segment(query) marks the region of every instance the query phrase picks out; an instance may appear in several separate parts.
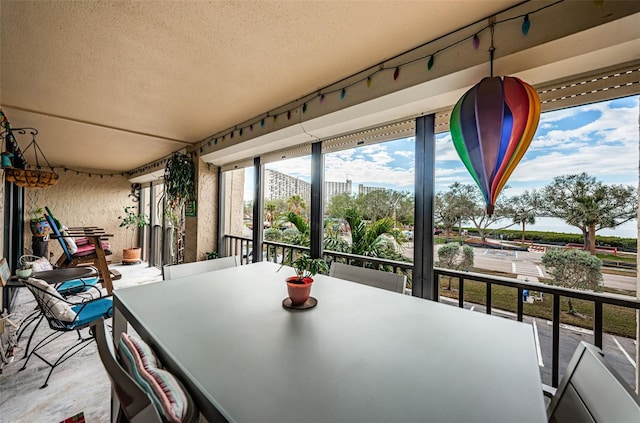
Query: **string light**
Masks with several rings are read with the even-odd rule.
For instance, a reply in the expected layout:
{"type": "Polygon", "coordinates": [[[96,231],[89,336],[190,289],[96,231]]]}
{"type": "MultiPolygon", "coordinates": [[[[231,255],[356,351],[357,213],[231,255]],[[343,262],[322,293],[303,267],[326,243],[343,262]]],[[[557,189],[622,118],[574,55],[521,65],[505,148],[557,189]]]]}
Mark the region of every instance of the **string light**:
{"type": "MultiPolygon", "coordinates": [[[[62,169],[62,173],[71,172],[75,172],[76,175],[85,175],[89,177],[98,176],[102,179],[106,176],[112,177],[117,175],[124,176],[127,174],[121,172],[113,173],[107,173],[89,172],[71,168],[67,167],[58,168],[54,167],[53,169],[62,169]]],[[[144,168],[140,168],[129,173],[133,174],[140,171],[144,168]]]]}
{"type": "MultiPolygon", "coordinates": [[[[419,58],[415,58],[409,61],[396,66],[393,73],[393,79],[398,81],[401,68],[422,60],[427,60],[427,71],[431,71],[435,64],[435,56],[471,38],[473,47],[476,51],[480,45],[480,41],[479,34],[488,29],[494,30],[495,26],[513,20],[522,18],[523,20],[521,27],[522,34],[526,36],[531,28],[531,22],[529,16],[556,5],[566,0],[557,0],[555,2],[542,6],[535,10],[498,21],[491,21],[471,36],[467,36],[461,39],[419,58]]],[[[390,60],[395,60],[408,53],[417,49],[426,47],[435,41],[432,40],[394,57],[389,58],[384,62],[378,64],[376,69],[367,75],[345,86],[331,90],[327,87],[321,89],[314,94],[304,96],[296,101],[302,102],[300,109],[302,114],[306,113],[308,108],[306,104],[314,98],[317,98],[319,104],[323,104],[327,95],[333,94],[339,92],[339,99],[344,100],[346,96],[346,89],[364,82],[367,87],[371,87],[373,76],[385,70],[384,64],[390,60]]],[[[250,132],[253,132],[254,124],[259,123],[261,129],[266,125],[265,116],[246,125],[250,132]]],[[[243,136],[243,127],[239,128],[236,126],[230,133],[226,134],[233,138],[234,132],[237,129],[239,136],[243,136]]],[[[200,151],[202,154],[204,145],[211,146],[211,138],[206,142],[203,140],[200,145],[200,151]]],[[[459,32],[483,21],[479,21],[461,28],[454,32],[459,32]]],[[[602,6],[604,0],[593,0],[597,8],[602,6]]],[[[291,119],[292,110],[287,110],[287,120],[291,119]]],[[[214,145],[218,145],[218,139],[217,137],[212,140],[214,145]]],[[[277,123],[277,114],[273,114],[273,122],[277,123]]],[[[221,141],[225,141],[225,135],[222,135],[221,141]]],[[[271,114],[267,113],[267,119],[271,114]]]]}
{"type": "Polygon", "coordinates": [[[528,14],[524,17],[521,29],[522,30],[522,34],[526,36],[528,34],[531,24],[530,19],[529,21],[529,16],[528,14]]]}

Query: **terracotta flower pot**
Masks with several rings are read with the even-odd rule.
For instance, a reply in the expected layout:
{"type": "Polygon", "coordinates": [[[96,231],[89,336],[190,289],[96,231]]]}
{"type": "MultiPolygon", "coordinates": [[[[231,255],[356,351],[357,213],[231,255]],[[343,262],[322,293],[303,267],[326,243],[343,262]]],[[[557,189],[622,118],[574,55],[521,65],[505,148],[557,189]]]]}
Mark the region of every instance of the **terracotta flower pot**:
{"type": "Polygon", "coordinates": [[[293,277],[287,278],[287,284],[288,292],[291,302],[293,306],[299,306],[305,303],[309,298],[313,281],[310,277],[305,279],[311,279],[311,282],[303,283],[294,283],[289,281],[293,280],[297,280],[297,277],[293,277]]]}
{"type": "Polygon", "coordinates": [[[141,248],[137,247],[138,248],[131,248],[123,249],[123,257],[122,262],[126,264],[130,264],[137,263],[141,262],[141,248]]]}

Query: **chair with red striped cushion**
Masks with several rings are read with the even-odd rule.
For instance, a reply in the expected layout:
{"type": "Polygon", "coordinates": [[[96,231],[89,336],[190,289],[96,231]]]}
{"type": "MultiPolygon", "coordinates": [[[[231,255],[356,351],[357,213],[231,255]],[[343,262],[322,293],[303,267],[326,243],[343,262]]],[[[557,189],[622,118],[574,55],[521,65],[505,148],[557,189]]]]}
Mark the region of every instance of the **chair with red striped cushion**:
{"type": "Polygon", "coordinates": [[[199,418],[199,413],[190,396],[176,377],[165,369],[159,368],[159,364],[151,348],[139,338],[122,333],[117,352],[108,334],[105,321],[97,322],[93,328],[100,357],[107,372],[120,403],[117,422],[127,421],[132,423],[141,422],[183,422],[188,423],[197,422],[199,418]]]}
{"type": "Polygon", "coordinates": [[[90,265],[95,266],[98,270],[100,275],[100,279],[103,285],[111,295],[113,290],[112,281],[121,278],[121,274],[113,269],[109,269],[106,256],[113,254],[109,251],[110,245],[100,239],[110,235],[105,234],[102,229],[93,227],[85,228],[74,228],[65,230],[63,226],[53,217],[49,208],[45,207],[46,211],[45,216],[53,232],[51,237],[59,240],[63,253],[56,263],[57,267],[74,267],[82,265],[90,265]],[[87,235],[74,240],[74,235],[87,235]],[[90,242],[88,235],[94,240],[90,242]]]}

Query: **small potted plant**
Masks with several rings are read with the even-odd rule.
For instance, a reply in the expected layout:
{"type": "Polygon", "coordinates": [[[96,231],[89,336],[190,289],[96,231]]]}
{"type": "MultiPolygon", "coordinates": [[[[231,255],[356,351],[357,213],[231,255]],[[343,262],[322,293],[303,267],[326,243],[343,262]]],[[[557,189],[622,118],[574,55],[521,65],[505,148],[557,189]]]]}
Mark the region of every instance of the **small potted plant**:
{"type": "Polygon", "coordinates": [[[290,260],[283,262],[283,265],[290,265],[295,271],[297,275],[286,278],[286,281],[291,305],[295,307],[304,305],[309,298],[314,276],[318,273],[323,272],[327,273],[329,270],[328,264],[323,259],[319,258],[312,259],[307,253],[299,255],[295,260],[290,260]]]}
{"type": "Polygon", "coordinates": [[[33,237],[43,237],[50,233],[51,229],[48,222],[44,216],[44,210],[41,208],[37,208],[31,212],[32,216],[30,220],[30,227],[33,237]]]}
{"type": "Polygon", "coordinates": [[[136,231],[135,228],[142,228],[149,224],[148,218],[147,214],[137,213],[136,207],[132,206],[126,206],[124,209],[125,216],[119,216],[118,219],[121,220],[119,227],[124,227],[127,232],[131,231],[130,241],[129,246],[131,247],[123,249],[123,257],[122,262],[126,264],[140,263],[141,259],[141,247],[134,247],[134,239],[136,231]]]}

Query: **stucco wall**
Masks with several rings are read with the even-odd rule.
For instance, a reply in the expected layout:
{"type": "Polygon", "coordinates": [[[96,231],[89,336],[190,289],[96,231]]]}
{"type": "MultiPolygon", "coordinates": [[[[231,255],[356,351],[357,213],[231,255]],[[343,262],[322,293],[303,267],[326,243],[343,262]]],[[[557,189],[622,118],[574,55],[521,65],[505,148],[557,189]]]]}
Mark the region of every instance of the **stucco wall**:
{"type": "MultiPolygon", "coordinates": [[[[0,228],[4,228],[4,175],[4,170],[0,169],[0,224],[0,228]]],[[[4,229],[0,230],[0,257],[5,257],[4,246],[4,229]]]]}
{"type": "MultiPolygon", "coordinates": [[[[62,223],[70,227],[81,226],[97,226],[105,229],[107,233],[115,235],[109,241],[113,255],[108,258],[114,263],[122,261],[122,249],[129,246],[124,228],[118,227],[119,223],[118,216],[123,215],[123,207],[135,204],[129,196],[131,192],[131,184],[124,176],[118,175],[101,177],[96,175],[78,174],[73,171],[59,172],[60,179],[57,184],[47,189],[25,189],[25,254],[31,253],[31,234],[29,226],[32,211],[38,208],[48,206],[56,218],[62,223]]],[[[57,241],[51,240],[49,244],[49,253],[53,252],[52,262],[63,253],[57,241]]]]}
{"type": "Polygon", "coordinates": [[[201,160],[196,160],[197,217],[186,217],[185,222],[186,231],[185,248],[185,262],[191,262],[205,259],[205,253],[217,250],[217,221],[218,217],[217,196],[217,167],[206,163],[201,160]]]}
{"type": "Polygon", "coordinates": [[[239,169],[225,172],[225,234],[239,236],[243,236],[243,208],[245,176],[245,169],[239,169]]]}

